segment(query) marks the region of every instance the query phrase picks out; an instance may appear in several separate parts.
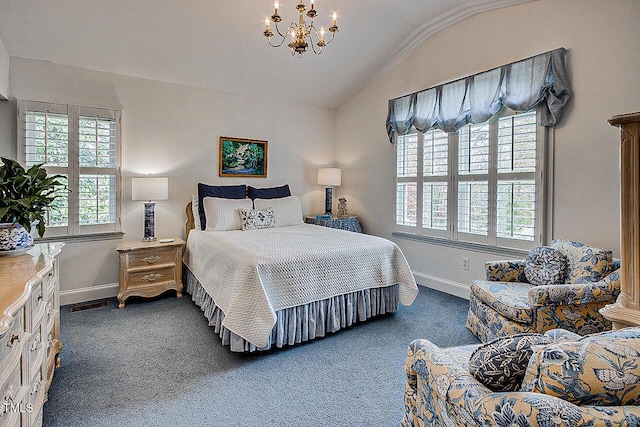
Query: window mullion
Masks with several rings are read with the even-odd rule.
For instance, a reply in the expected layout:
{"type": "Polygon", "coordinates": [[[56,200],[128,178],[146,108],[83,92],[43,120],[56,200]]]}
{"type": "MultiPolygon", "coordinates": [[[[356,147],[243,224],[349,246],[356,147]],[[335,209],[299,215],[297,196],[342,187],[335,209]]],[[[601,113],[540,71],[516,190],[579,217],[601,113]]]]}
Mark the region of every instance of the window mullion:
{"type": "Polygon", "coordinates": [[[69,187],[70,191],[69,204],[69,224],[70,234],[75,235],[79,234],[79,196],[80,192],[79,183],[79,144],[78,121],[78,111],[76,107],[70,107],[69,112],[69,187]]]}
{"type": "Polygon", "coordinates": [[[417,201],[416,212],[416,227],[418,234],[424,234],[423,219],[423,208],[424,170],[424,134],[418,131],[417,136],[418,140],[417,147],[417,174],[416,181],[417,183],[416,188],[417,201]]]}
{"type": "Polygon", "coordinates": [[[458,182],[459,178],[458,163],[458,132],[449,134],[448,170],[449,174],[448,197],[448,226],[449,238],[453,240],[458,240],[458,229],[457,225],[458,209],[458,182]]]}
{"type": "Polygon", "coordinates": [[[498,123],[496,119],[490,123],[489,130],[489,158],[488,181],[488,203],[489,215],[488,220],[487,243],[494,246],[497,245],[497,181],[498,137],[498,123]]]}

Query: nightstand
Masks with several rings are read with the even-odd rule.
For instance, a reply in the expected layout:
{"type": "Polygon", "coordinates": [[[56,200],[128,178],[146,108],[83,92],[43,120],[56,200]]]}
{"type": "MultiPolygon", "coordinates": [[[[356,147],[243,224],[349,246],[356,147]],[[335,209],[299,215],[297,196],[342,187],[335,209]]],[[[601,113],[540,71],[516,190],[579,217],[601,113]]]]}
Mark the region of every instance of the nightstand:
{"type": "Polygon", "coordinates": [[[318,219],[314,216],[305,216],[305,223],[311,224],[355,232],[362,233],[361,225],[357,216],[337,217],[333,217],[330,219],[318,219]]]}
{"type": "Polygon", "coordinates": [[[116,249],[119,253],[119,291],[118,296],[119,308],[124,308],[125,300],[131,296],[154,297],[168,290],[175,290],[178,298],[182,298],[182,252],[185,242],[181,239],[175,238],[169,242],[162,242],[163,239],[150,242],[134,241],[121,242],[116,245],[116,249]]]}

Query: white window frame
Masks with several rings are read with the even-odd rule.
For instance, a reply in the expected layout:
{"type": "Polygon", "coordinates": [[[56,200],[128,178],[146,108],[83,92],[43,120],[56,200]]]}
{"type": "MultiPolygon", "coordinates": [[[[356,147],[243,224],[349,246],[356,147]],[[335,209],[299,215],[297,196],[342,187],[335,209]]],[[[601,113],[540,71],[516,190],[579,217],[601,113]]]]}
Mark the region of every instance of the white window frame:
{"type": "MultiPolygon", "coordinates": [[[[397,169],[394,175],[393,223],[395,235],[411,235],[410,237],[437,243],[438,241],[458,243],[463,246],[467,245],[522,250],[527,250],[544,244],[551,230],[549,218],[552,212],[551,184],[553,179],[552,156],[553,134],[548,128],[536,124],[536,172],[500,174],[501,179],[507,176],[514,179],[520,179],[524,176],[533,177],[535,184],[535,231],[533,240],[526,240],[497,237],[497,185],[498,181],[497,158],[497,139],[498,119],[517,114],[511,111],[504,111],[488,121],[490,128],[489,172],[486,176],[489,188],[489,218],[487,236],[458,231],[458,183],[472,181],[480,176],[461,175],[458,170],[458,133],[449,133],[448,166],[448,174],[446,179],[448,184],[448,196],[447,211],[448,225],[447,230],[436,230],[423,227],[422,218],[423,196],[422,192],[423,184],[434,180],[434,177],[426,177],[418,173],[416,177],[398,178],[397,169]],[[396,216],[399,210],[397,196],[398,184],[404,182],[417,182],[417,214],[416,225],[399,225],[396,216]]],[[[422,171],[423,149],[423,134],[413,129],[409,133],[418,136],[418,171],[422,171]]],[[[396,145],[403,136],[396,135],[396,145]]],[[[396,167],[398,163],[397,150],[396,146],[396,167]]]]}
{"type": "Polygon", "coordinates": [[[121,111],[96,108],[32,101],[19,100],[17,104],[17,131],[18,159],[22,165],[26,165],[26,112],[30,111],[68,115],[68,140],[69,146],[67,167],[51,166],[45,164],[44,167],[49,174],[64,174],[68,176],[68,188],[69,192],[68,205],[68,226],[47,226],[44,238],[53,237],[103,235],[121,232],[122,188],[121,168],[122,148],[121,123],[121,111]],[[116,177],[116,202],[115,223],[80,225],[79,200],[80,189],[79,182],[80,176],[85,174],[98,175],[107,173],[116,177]],[[114,168],[88,167],[81,167],[79,163],[79,120],[80,116],[114,120],[115,125],[116,153],[115,164],[114,168]]]}

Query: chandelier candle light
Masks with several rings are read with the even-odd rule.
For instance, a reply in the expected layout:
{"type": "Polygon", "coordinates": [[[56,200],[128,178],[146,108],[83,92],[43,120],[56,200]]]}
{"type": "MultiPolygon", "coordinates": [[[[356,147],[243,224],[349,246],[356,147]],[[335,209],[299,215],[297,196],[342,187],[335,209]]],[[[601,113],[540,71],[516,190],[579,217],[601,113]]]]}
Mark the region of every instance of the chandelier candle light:
{"type": "Polygon", "coordinates": [[[299,13],[299,19],[298,23],[292,22],[288,27],[284,34],[278,29],[278,24],[282,19],[278,12],[279,1],[274,2],[275,11],[273,15],[265,18],[266,29],[263,33],[272,47],[280,47],[290,35],[290,41],[287,46],[290,47],[292,55],[297,54],[301,58],[311,44],[312,51],[316,54],[321,54],[324,47],[333,41],[335,33],[339,31],[337,24],[337,12],[333,11],[332,25],[327,29],[331,34],[331,40],[325,41],[325,30],[322,25],[319,31],[314,25],[314,19],[318,13],[314,7],[314,0],[310,0],[310,9],[306,12],[306,16],[311,19],[308,25],[304,18],[304,13],[306,6],[303,0],[300,0],[296,7],[299,13]],[[275,28],[278,35],[282,38],[279,43],[275,44],[270,40],[274,35],[271,29],[270,21],[275,23],[275,28]]]}

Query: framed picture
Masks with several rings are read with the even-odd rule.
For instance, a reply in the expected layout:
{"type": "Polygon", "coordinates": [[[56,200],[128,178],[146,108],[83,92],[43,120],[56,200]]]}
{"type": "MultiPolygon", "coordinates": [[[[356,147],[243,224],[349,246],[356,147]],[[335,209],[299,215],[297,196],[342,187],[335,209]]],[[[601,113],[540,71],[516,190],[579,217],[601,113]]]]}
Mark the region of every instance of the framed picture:
{"type": "Polygon", "coordinates": [[[220,137],[219,152],[219,176],[224,177],[261,177],[265,178],[267,175],[267,141],[225,137],[220,137]]]}

